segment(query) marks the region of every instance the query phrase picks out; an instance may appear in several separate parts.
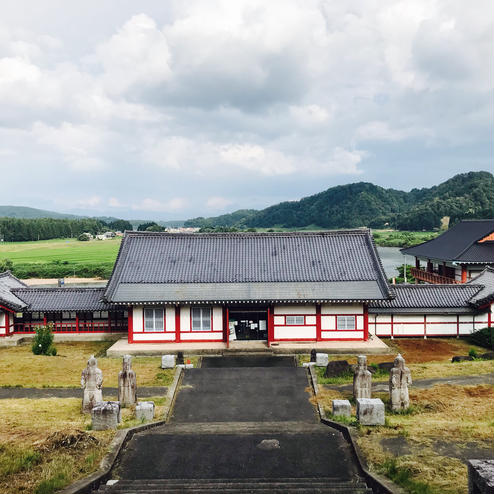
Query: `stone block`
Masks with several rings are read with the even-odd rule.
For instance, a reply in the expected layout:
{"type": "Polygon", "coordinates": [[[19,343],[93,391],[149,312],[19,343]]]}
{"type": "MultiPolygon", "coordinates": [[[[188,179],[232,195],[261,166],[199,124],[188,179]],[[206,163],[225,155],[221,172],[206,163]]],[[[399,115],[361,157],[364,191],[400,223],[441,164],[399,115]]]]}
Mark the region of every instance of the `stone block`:
{"type": "Polygon", "coordinates": [[[314,362],[305,362],[301,364],[303,365],[301,366],[306,367],[311,367],[317,364],[314,362]]]}
{"type": "Polygon", "coordinates": [[[356,410],[357,418],[361,425],[384,425],[385,421],[385,410],[384,403],[379,399],[364,398],[360,398],[356,400],[357,404],[356,410]]]}
{"type": "Polygon", "coordinates": [[[351,415],[351,405],[349,401],[347,400],[340,400],[334,399],[336,400],[332,400],[332,414],[335,416],[343,416],[350,417],[351,415]]]}
{"type": "Polygon", "coordinates": [[[481,354],[480,357],[481,359],[488,360],[494,360],[494,352],[486,352],[488,353],[481,354]]]}
{"type": "Polygon", "coordinates": [[[138,402],[135,411],[135,415],[137,420],[146,421],[150,421],[154,419],[155,404],[151,401],[144,402],[138,402]]]}
{"type": "Polygon", "coordinates": [[[174,354],[169,354],[167,355],[163,355],[162,358],[161,369],[166,369],[175,368],[175,362],[176,358],[174,354]]]}
{"type": "Polygon", "coordinates": [[[91,410],[92,426],[92,430],[99,430],[116,429],[121,420],[121,409],[119,401],[104,401],[96,404],[91,410]]]}
{"type": "Polygon", "coordinates": [[[325,373],[325,377],[335,377],[340,376],[351,371],[351,367],[346,360],[334,360],[327,364],[325,373]]]}
{"type": "Polygon", "coordinates": [[[329,361],[329,359],[328,354],[324,353],[317,353],[316,356],[316,366],[322,367],[326,367],[328,365],[329,361]]]}
{"type": "Polygon", "coordinates": [[[494,492],[494,460],[479,460],[468,460],[468,476],[469,494],[489,494],[494,492]]]}
{"type": "Polygon", "coordinates": [[[394,362],[383,362],[378,364],[378,368],[383,371],[385,371],[389,373],[394,366],[394,362]]]}
{"type": "Polygon", "coordinates": [[[452,358],[452,362],[473,361],[475,359],[471,356],[455,356],[453,357],[452,358]]]}

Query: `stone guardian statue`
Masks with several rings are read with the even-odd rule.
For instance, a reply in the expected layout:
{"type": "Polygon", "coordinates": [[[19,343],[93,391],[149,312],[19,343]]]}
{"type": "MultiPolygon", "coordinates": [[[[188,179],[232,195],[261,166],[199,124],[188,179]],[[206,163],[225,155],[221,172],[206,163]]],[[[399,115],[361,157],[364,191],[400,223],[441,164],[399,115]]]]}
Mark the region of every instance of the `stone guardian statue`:
{"type": "Polygon", "coordinates": [[[364,398],[371,398],[372,374],[367,368],[367,359],[365,355],[359,355],[357,361],[357,366],[354,373],[353,384],[353,395],[355,399],[364,398]]]}
{"type": "Polygon", "coordinates": [[[137,390],[136,373],[131,368],[131,363],[132,357],[126,354],[123,358],[123,364],[122,371],[119,372],[118,377],[118,400],[123,408],[124,407],[136,404],[137,400],[137,390]]]}
{"type": "Polygon", "coordinates": [[[390,371],[389,383],[390,405],[392,410],[403,410],[409,408],[410,405],[409,398],[408,386],[412,384],[411,372],[408,367],[405,366],[405,361],[401,354],[398,354],[394,361],[394,366],[390,371]]]}
{"type": "Polygon", "coordinates": [[[102,389],[103,375],[101,370],[97,366],[97,361],[93,354],[89,359],[86,368],[82,371],[81,380],[81,387],[83,390],[82,413],[91,413],[92,408],[99,402],[103,402],[102,393],[102,389]]]}

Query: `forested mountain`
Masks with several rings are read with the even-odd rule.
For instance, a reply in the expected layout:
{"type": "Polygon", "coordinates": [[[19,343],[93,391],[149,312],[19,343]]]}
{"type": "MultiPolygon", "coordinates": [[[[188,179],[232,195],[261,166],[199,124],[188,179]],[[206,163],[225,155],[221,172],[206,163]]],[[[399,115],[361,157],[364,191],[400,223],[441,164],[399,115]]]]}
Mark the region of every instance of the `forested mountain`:
{"type": "Polygon", "coordinates": [[[375,228],[391,227],[402,230],[430,230],[440,226],[441,218],[449,215],[451,223],[470,218],[494,218],[494,176],[487,172],[470,172],[457,175],[441,184],[430,188],[414,189],[409,192],[383,188],[369,183],[362,182],[334,187],[322,192],[297,201],[284,202],[259,211],[251,210],[240,210],[233,213],[211,218],[195,218],[184,222],[185,227],[198,227],[270,228],[274,227],[299,228],[311,226],[330,229],[335,228],[351,228],[365,226],[375,228]]]}
{"type": "Polygon", "coordinates": [[[7,205],[5,206],[0,206],[0,217],[18,218],[31,219],[46,218],[61,219],[76,219],[82,217],[77,215],[60,213],[51,211],[28,207],[18,206],[13,206],[7,205]]]}

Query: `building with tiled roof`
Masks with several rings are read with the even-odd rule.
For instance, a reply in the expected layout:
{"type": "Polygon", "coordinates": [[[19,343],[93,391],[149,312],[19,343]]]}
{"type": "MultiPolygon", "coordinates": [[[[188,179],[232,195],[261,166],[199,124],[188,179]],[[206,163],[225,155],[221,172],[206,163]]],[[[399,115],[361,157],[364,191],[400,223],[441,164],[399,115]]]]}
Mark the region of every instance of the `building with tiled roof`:
{"type": "Polygon", "coordinates": [[[370,232],[365,229],[344,231],[275,233],[172,234],[168,233],[126,232],[110,280],[105,288],[30,288],[9,273],[0,274],[0,337],[16,333],[32,333],[39,326],[50,324],[56,333],[120,332],[126,334],[129,342],[223,342],[226,348],[232,340],[263,340],[269,345],[284,341],[299,342],[366,340],[373,334],[380,336],[408,336],[463,335],[491,324],[492,304],[494,300],[494,269],[488,268],[467,284],[429,285],[389,285],[387,281],[370,232]]]}
{"type": "Polygon", "coordinates": [[[487,266],[494,266],[494,218],[484,220],[465,220],[458,223],[436,238],[418,245],[402,249],[403,255],[415,256],[415,266],[412,270],[412,274],[417,280],[435,284],[452,283],[464,283],[475,277],[487,266]]]}

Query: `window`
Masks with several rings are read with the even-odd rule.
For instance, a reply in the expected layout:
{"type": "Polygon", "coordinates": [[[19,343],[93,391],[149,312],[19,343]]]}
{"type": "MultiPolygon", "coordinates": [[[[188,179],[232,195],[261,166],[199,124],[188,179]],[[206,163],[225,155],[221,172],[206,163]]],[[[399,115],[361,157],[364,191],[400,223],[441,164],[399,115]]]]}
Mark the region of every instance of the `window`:
{"type": "Polygon", "coordinates": [[[340,330],[355,330],[355,316],[337,316],[337,329],[340,330]]]}
{"type": "Polygon", "coordinates": [[[155,309],[149,309],[145,308],[144,311],[144,331],[164,331],[164,310],[159,308],[155,309]]]}
{"type": "Polygon", "coordinates": [[[192,330],[207,331],[211,330],[211,308],[193,307],[191,310],[192,326],[192,330]]]}
{"type": "Polygon", "coordinates": [[[286,325],[304,325],[305,323],[305,317],[302,315],[297,315],[295,316],[286,316],[285,321],[286,321],[286,325]]]}

